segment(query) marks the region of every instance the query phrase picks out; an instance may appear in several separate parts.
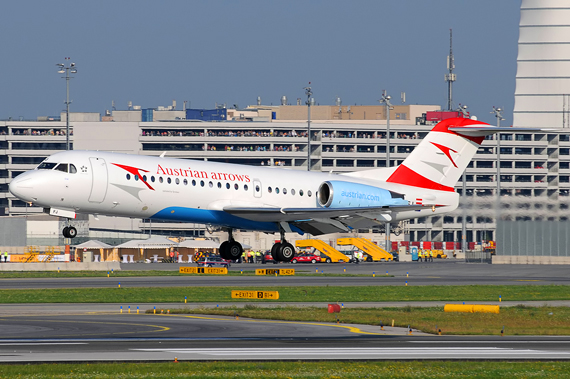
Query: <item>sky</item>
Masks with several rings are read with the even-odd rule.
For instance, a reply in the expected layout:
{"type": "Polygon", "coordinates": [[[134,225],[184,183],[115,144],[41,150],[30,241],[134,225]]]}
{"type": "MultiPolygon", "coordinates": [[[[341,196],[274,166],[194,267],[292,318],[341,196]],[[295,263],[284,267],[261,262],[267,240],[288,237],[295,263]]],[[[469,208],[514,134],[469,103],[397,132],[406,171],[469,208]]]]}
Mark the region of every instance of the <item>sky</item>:
{"type": "Polygon", "coordinates": [[[453,106],[464,104],[480,120],[495,124],[492,106],[504,108],[504,125],[511,125],[514,100],[520,0],[398,0],[314,0],[310,1],[226,0],[122,0],[72,1],[19,0],[3,2],[1,6],[0,45],[4,52],[0,61],[0,119],[35,119],[39,116],[57,116],[65,109],[66,83],[55,66],[69,56],[79,71],[70,82],[71,112],[104,112],[111,109],[113,99],[118,110],[125,110],[129,101],[144,108],[171,105],[175,99],[179,110],[185,100],[193,108],[213,108],[217,104],[245,106],[255,104],[259,95],[265,105],[278,105],[284,94],[292,104],[305,97],[303,89],[310,81],[316,103],[331,106],[339,96],[344,105],[377,105],[383,90],[393,97],[392,104],[400,104],[400,93],[405,91],[407,104],[447,105],[446,58],[449,52],[449,30],[453,28],[453,47],[457,79],[453,88],[453,106]]]}

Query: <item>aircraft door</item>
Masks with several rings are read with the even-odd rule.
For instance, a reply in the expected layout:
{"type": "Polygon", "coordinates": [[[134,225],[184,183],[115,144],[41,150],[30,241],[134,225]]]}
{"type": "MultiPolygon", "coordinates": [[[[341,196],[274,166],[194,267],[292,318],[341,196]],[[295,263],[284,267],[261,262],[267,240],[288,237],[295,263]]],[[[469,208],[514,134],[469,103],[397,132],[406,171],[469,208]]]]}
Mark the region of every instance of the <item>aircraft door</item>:
{"type": "Polygon", "coordinates": [[[107,192],[108,174],[106,163],[104,159],[94,157],[90,157],[91,168],[92,176],[92,183],[91,192],[89,198],[89,202],[100,203],[104,200],[107,192]]]}
{"type": "Polygon", "coordinates": [[[253,182],[253,191],[254,197],[259,198],[263,197],[262,196],[262,187],[261,183],[258,179],[254,179],[253,182]]]}

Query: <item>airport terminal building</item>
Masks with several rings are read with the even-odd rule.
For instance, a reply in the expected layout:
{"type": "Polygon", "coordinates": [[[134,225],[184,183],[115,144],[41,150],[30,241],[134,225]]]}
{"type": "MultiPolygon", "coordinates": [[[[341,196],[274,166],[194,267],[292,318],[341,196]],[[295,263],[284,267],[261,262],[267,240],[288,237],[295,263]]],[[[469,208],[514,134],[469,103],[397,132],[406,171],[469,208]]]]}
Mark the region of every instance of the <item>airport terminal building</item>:
{"type": "MultiPolygon", "coordinates": [[[[172,107],[152,110],[136,109],[109,112],[102,117],[97,113],[70,113],[71,133],[70,138],[74,150],[99,150],[158,156],[163,153],[171,157],[261,166],[275,166],[307,171],[308,146],[306,106],[282,105],[249,107],[244,110],[220,108],[213,110],[176,110],[172,107]]],[[[392,240],[448,242],[461,242],[463,216],[467,227],[466,241],[473,244],[495,239],[496,220],[567,221],[570,198],[570,134],[561,128],[560,131],[502,133],[485,140],[465,173],[465,194],[462,181],[455,188],[462,195],[459,209],[450,214],[422,218],[392,225],[392,240]],[[497,193],[500,178],[500,213],[496,211],[498,202],[497,193]]],[[[438,110],[440,106],[400,105],[391,112],[389,137],[384,106],[341,107],[335,106],[313,106],[311,128],[311,170],[338,173],[386,167],[386,139],[390,137],[390,166],[399,165],[433,126],[423,115],[438,110]]],[[[64,113],[60,120],[0,121],[0,142],[3,152],[0,156],[0,211],[6,216],[29,216],[43,213],[42,209],[31,206],[11,196],[7,190],[10,180],[23,172],[34,168],[49,155],[65,149],[66,142],[64,113]]],[[[204,225],[159,222],[93,216],[75,222],[89,224],[80,229],[79,237],[118,241],[146,234],[163,234],[169,236],[195,237],[208,234],[204,225]]],[[[384,241],[384,224],[371,229],[354,231],[368,236],[378,242],[384,241]]],[[[261,239],[275,240],[274,236],[265,237],[256,233],[248,237],[249,244],[257,248],[271,247],[270,242],[255,243],[261,239]]],[[[36,231],[34,236],[39,238],[41,231],[36,231]]]]}

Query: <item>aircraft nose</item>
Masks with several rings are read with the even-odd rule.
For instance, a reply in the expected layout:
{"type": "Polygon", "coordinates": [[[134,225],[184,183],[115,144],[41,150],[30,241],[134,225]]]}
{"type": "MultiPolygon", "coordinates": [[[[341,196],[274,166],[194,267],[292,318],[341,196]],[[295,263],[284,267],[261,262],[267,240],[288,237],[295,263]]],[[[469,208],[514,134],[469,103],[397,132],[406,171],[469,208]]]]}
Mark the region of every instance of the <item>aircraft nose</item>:
{"type": "Polygon", "coordinates": [[[33,178],[28,175],[22,174],[11,181],[9,185],[9,190],[13,195],[22,200],[27,201],[34,201],[33,195],[34,187],[34,182],[33,178]]]}

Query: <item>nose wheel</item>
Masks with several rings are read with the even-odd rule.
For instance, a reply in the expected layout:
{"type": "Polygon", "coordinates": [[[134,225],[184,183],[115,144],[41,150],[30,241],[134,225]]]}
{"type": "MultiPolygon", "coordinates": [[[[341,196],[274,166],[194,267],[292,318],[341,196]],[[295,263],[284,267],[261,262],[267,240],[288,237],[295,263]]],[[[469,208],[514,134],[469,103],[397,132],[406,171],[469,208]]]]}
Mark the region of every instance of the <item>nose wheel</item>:
{"type": "Polygon", "coordinates": [[[77,231],[75,227],[71,226],[65,226],[62,233],[65,238],[75,238],[77,235],[77,231]]]}

